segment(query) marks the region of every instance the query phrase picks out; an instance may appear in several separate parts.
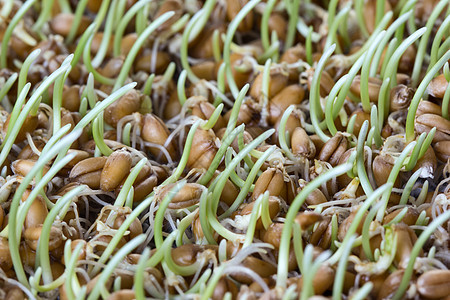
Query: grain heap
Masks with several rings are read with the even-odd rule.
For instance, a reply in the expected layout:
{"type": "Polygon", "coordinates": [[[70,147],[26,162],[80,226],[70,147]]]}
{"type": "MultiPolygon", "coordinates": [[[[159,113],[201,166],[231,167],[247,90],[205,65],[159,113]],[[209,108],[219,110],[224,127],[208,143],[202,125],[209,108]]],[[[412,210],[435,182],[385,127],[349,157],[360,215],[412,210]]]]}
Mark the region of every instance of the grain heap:
{"type": "Polygon", "coordinates": [[[4,0],[0,2],[1,51],[0,56],[1,143],[0,150],[0,299],[163,299],[449,299],[450,289],[450,84],[450,5],[448,0],[304,0],[163,0],[79,0],[4,0]]]}

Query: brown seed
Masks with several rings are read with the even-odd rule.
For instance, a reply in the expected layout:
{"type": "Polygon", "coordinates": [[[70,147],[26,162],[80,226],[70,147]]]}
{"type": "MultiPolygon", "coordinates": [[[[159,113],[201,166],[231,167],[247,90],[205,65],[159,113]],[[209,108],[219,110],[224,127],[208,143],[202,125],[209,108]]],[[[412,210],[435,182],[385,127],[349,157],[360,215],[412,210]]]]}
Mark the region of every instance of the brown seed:
{"type": "MultiPolygon", "coordinates": [[[[252,124],[259,122],[260,116],[260,111],[258,108],[258,104],[250,99],[249,99],[242,104],[238,114],[237,123],[236,121],[236,126],[243,124],[249,125],[252,124]]],[[[232,110],[229,110],[224,116],[225,121],[227,124],[229,120],[232,112],[232,110]]],[[[246,126],[246,130],[250,133],[250,126],[246,126]]]]}
{"type": "MultiPolygon", "coordinates": [[[[36,161],[25,159],[18,159],[11,164],[11,168],[14,173],[14,174],[19,175],[24,177],[29,173],[36,163],[36,161]]],[[[49,169],[49,167],[44,165],[43,170],[43,174],[46,174],[49,169]]]]}
{"type": "Polygon", "coordinates": [[[436,143],[435,142],[434,147],[435,153],[438,159],[443,162],[447,162],[450,157],[450,141],[441,141],[436,143]]]}
{"type": "MultiPolygon", "coordinates": [[[[376,26],[376,22],[375,21],[377,1],[375,0],[368,0],[364,5],[364,20],[368,31],[371,35],[373,33],[376,26]]],[[[392,10],[392,8],[389,1],[385,0],[384,3],[384,13],[386,13],[392,10]]]]}
{"type": "Polygon", "coordinates": [[[112,78],[114,78],[118,76],[123,66],[124,60],[124,56],[119,56],[121,57],[114,57],[108,60],[105,65],[101,68],[99,69],[99,73],[104,76],[112,78]]]}
{"type": "MultiPolygon", "coordinates": [[[[42,226],[38,226],[36,227],[30,227],[25,229],[24,233],[24,237],[25,241],[29,247],[33,250],[37,249],[39,239],[41,235],[42,230],[42,226]]],[[[48,248],[50,251],[54,250],[59,247],[63,244],[63,237],[61,229],[54,226],[52,226],[50,232],[48,248]]]]}
{"type": "MultiPolygon", "coordinates": [[[[170,132],[162,120],[156,116],[152,114],[147,114],[143,116],[142,125],[142,138],[147,142],[154,144],[159,145],[166,149],[171,158],[175,158],[176,154],[175,146],[173,141],[170,141],[167,145],[166,143],[169,136],[170,132]]],[[[150,146],[148,148],[151,153],[158,158],[162,159],[163,161],[167,161],[166,156],[162,154],[161,150],[159,148],[150,146]]]]}
{"type": "MultiPolygon", "coordinates": [[[[37,196],[34,200],[31,205],[30,208],[27,213],[24,224],[25,228],[36,227],[43,224],[47,216],[48,212],[47,206],[44,200],[41,196],[37,196]]],[[[27,190],[22,197],[22,201],[25,201],[30,192],[27,190]]]]}
{"type": "Polygon", "coordinates": [[[313,142],[304,129],[300,127],[296,127],[291,136],[291,145],[293,154],[297,156],[301,156],[305,157],[309,159],[313,159],[315,156],[316,152],[316,148],[313,142]]]}
{"type": "Polygon", "coordinates": [[[212,61],[206,61],[193,65],[191,68],[192,72],[198,77],[207,81],[216,80],[217,78],[217,73],[215,73],[216,65],[216,63],[212,61]]]}
{"type": "MultiPolygon", "coordinates": [[[[277,216],[280,211],[280,200],[278,197],[270,196],[269,198],[268,205],[269,215],[271,220],[272,220],[277,216]]],[[[248,215],[252,213],[254,206],[255,202],[254,201],[249,203],[242,206],[241,205],[241,210],[236,212],[237,215],[248,215]]],[[[256,229],[259,230],[263,228],[263,224],[261,218],[258,218],[256,224],[256,229]]]]}
{"type": "Polygon", "coordinates": [[[141,99],[140,94],[136,90],[132,89],[112,104],[107,107],[104,112],[104,117],[106,122],[112,126],[116,127],[119,120],[126,116],[139,111],[141,104],[141,99]]]}
{"type": "MultiPolygon", "coordinates": [[[[220,197],[220,201],[224,202],[225,203],[229,206],[231,206],[235,201],[240,191],[233,182],[229,179],[227,179],[225,183],[225,186],[220,197]]],[[[215,180],[220,173],[221,172],[216,170],[208,186],[215,180]]]]}
{"type": "MultiPolygon", "coordinates": [[[[76,249],[79,244],[82,244],[82,247],[80,252],[79,253],[77,260],[83,260],[86,258],[87,248],[87,242],[83,239],[75,239],[77,240],[73,240],[71,244],[71,250],[72,252],[76,249]]],[[[62,255],[61,263],[65,265],[64,255],[63,257],[62,255]]]]}
{"type": "MultiPolygon", "coordinates": [[[[170,209],[177,209],[186,208],[194,205],[199,203],[201,194],[202,194],[204,188],[202,185],[194,183],[187,183],[174,195],[168,207],[170,209]]],[[[171,190],[174,188],[175,184],[169,184],[159,189],[155,194],[157,201],[162,202],[166,196],[168,196],[172,194],[171,190]]]]}
{"type": "Polygon", "coordinates": [[[420,294],[428,299],[442,299],[450,295],[450,270],[431,270],[426,272],[419,277],[417,281],[417,287],[420,294]]]}
{"type": "Polygon", "coordinates": [[[417,162],[415,166],[412,171],[414,172],[421,168],[423,168],[420,175],[421,178],[426,178],[428,177],[433,178],[437,168],[437,161],[436,157],[435,152],[432,147],[428,147],[423,157],[420,158],[417,162]]]}
{"type": "Polygon", "coordinates": [[[128,289],[125,289],[114,292],[108,296],[107,300],[131,300],[136,299],[136,296],[134,290],[128,289]]]}
{"type": "Polygon", "coordinates": [[[120,150],[114,152],[108,157],[104,166],[101,173],[100,180],[100,188],[104,191],[111,191],[115,189],[119,185],[121,181],[129,175],[131,168],[132,161],[131,154],[124,150],[120,150]]]}
{"type": "Polygon", "coordinates": [[[225,294],[225,293],[230,292],[232,296],[232,299],[235,299],[239,291],[237,286],[232,280],[227,277],[222,277],[217,284],[215,289],[214,290],[212,297],[213,300],[221,300],[225,294]]]}
{"type": "Polygon", "coordinates": [[[418,108],[416,114],[416,116],[419,116],[425,114],[430,114],[441,115],[442,110],[440,106],[432,102],[424,100],[423,100],[419,102],[418,108]]]}
{"type": "Polygon", "coordinates": [[[378,295],[377,300],[379,300],[390,299],[397,290],[398,290],[399,286],[404,274],[404,270],[403,269],[399,269],[388,276],[383,283],[380,293],[378,295]]]}
{"type": "Polygon", "coordinates": [[[12,268],[12,261],[10,252],[9,243],[7,239],[5,238],[0,238],[0,267],[1,269],[6,271],[12,268]]]}
{"type": "Polygon", "coordinates": [[[352,116],[356,115],[353,131],[353,135],[354,133],[357,137],[358,136],[361,128],[365,120],[369,121],[369,129],[370,127],[370,114],[361,110],[355,110],[350,117],[354,117],[352,116]]]}
{"type": "MultiPolygon", "coordinates": [[[[321,76],[320,85],[320,97],[324,97],[328,96],[332,88],[335,84],[334,80],[331,76],[327,71],[323,71],[321,76]]],[[[307,79],[308,89],[311,93],[311,86],[314,74],[315,69],[311,68],[306,71],[307,79]]]]}
{"type": "MultiPolygon", "coordinates": [[[[404,216],[401,221],[403,223],[410,226],[415,225],[416,222],[419,216],[419,212],[416,208],[412,207],[408,207],[406,214],[404,216]]],[[[390,213],[385,216],[383,220],[383,224],[387,224],[395,218],[403,209],[404,208],[399,208],[390,213]]]]}
{"type": "MultiPolygon", "coordinates": [[[[217,30],[219,37],[226,32],[226,28],[225,24],[213,24],[213,25],[205,27],[201,35],[194,40],[189,46],[189,55],[196,58],[209,59],[213,58],[213,40],[214,32],[217,30]]],[[[222,52],[223,46],[223,42],[221,38],[219,38],[219,48],[222,52]]]]}
{"type": "Polygon", "coordinates": [[[340,158],[344,153],[347,149],[347,139],[342,133],[338,132],[335,136],[328,140],[322,148],[319,154],[319,160],[325,161],[329,162],[332,166],[336,166],[338,163],[340,158]]]}
{"type": "Polygon", "coordinates": [[[91,157],[93,158],[88,158],[81,161],[74,166],[70,172],[69,177],[71,181],[86,184],[93,189],[98,189],[100,186],[100,178],[102,170],[106,162],[107,158],[105,157],[91,157]]]}
{"type": "Polygon", "coordinates": [[[305,91],[301,86],[297,84],[293,84],[285,87],[272,98],[269,103],[269,123],[274,124],[277,120],[284,112],[290,105],[296,105],[301,103],[304,99],[305,91]]]}
{"type": "Polygon", "coordinates": [[[153,57],[153,53],[143,54],[135,63],[135,71],[143,71],[148,73],[151,72],[155,74],[162,74],[167,68],[171,60],[170,55],[165,52],[157,51],[156,58],[153,57]]]}
{"type": "MultiPolygon", "coordinates": [[[[253,68],[250,63],[245,60],[243,54],[236,53],[232,52],[230,56],[230,60],[232,76],[234,79],[238,88],[241,89],[244,85],[250,81],[250,77],[253,72],[253,68]]],[[[230,89],[228,82],[227,76],[225,76],[225,91],[229,93],[230,89]]],[[[216,68],[214,72],[216,74],[218,74],[219,69],[223,61],[216,64],[216,68]]]]}
{"type": "MultiPolygon", "coordinates": [[[[308,195],[305,201],[308,205],[316,205],[327,202],[327,199],[323,193],[320,189],[315,189],[308,195]]],[[[299,183],[298,194],[308,183],[308,182],[300,178],[299,183]]]]}
{"type": "Polygon", "coordinates": [[[6,296],[5,295],[5,300],[19,300],[26,299],[26,298],[23,292],[20,288],[16,287],[15,287],[8,289],[6,296]]]}
{"type": "MultiPolygon", "coordinates": [[[[380,89],[382,84],[382,80],[374,77],[369,77],[368,89],[370,102],[378,103],[378,97],[380,89]]],[[[360,97],[361,91],[361,79],[360,75],[357,75],[354,79],[349,90],[357,96],[360,97]]]]}
{"type": "Polygon", "coordinates": [[[317,222],[321,221],[323,218],[320,214],[310,211],[303,211],[305,212],[300,212],[296,217],[294,221],[300,225],[302,230],[306,230],[311,226],[317,222]]]}
{"type": "MultiPolygon", "coordinates": [[[[227,6],[226,4],[227,10],[226,9],[227,14],[227,18],[229,22],[236,18],[237,15],[248,2],[248,0],[230,0],[232,1],[227,1],[227,6]]],[[[253,25],[254,14],[251,10],[240,23],[238,27],[238,30],[244,32],[249,31],[252,29],[253,25]]]]}
{"type": "Polygon", "coordinates": [[[80,96],[80,86],[78,85],[71,85],[70,87],[66,86],[64,86],[64,88],[62,96],[62,107],[63,107],[70,111],[74,112],[78,112],[81,101],[80,96]]]}
{"type": "Polygon", "coordinates": [[[154,19],[155,19],[167,12],[173,11],[175,14],[161,25],[157,30],[160,31],[164,31],[168,29],[182,16],[183,10],[183,6],[181,2],[176,0],[165,0],[167,1],[163,1],[161,5],[155,15],[154,19]]]}
{"type": "MultiPolygon", "coordinates": [[[[50,24],[51,29],[57,34],[61,35],[65,37],[68,35],[72,27],[75,17],[72,13],[60,13],[51,19],[50,24]]],[[[77,36],[82,34],[87,29],[90,24],[90,21],[88,17],[82,15],[76,34],[77,36]]]]}
{"type": "MultiPolygon", "coordinates": [[[[338,231],[338,240],[343,241],[346,235],[348,230],[354,221],[354,219],[358,211],[359,210],[355,209],[350,214],[339,226],[338,231]]],[[[365,213],[358,226],[356,230],[356,234],[361,234],[363,226],[364,221],[367,214],[368,213],[365,213]]]]}
{"type": "MultiPolygon", "coordinates": [[[[280,59],[280,62],[284,62],[288,64],[293,64],[298,62],[299,60],[306,61],[306,52],[302,44],[298,44],[286,50],[282,55],[280,59]]],[[[297,68],[290,68],[289,71],[289,80],[292,81],[298,81],[300,73],[297,68]]]]}
{"type": "Polygon", "coordinates": [[[281,241],[281,237],[284,225],[283,223],[273,223],[266,229],[268,230],[264,230],[264,235],[263,233],[262,239],[265,243],[269,243],[273,245],[276,249],[279,249],[281,241]]]}
{"type": "MultiPolygon", "coordinates": [[[[250,256],[245,258],[241,265],[248,268],[255,272],[264,279],[276,273],[276,267],[269,263],[260,259],[250,256]]],[[[239,282],[249,284],[253,282],[253,279],[244,273],[237,272],[233,272],[230,276],[239,282]]]]}
{"type": "Polygon", "coordinates": [[[218,150],[218,148],[215,142],[216,136],[212,130],[207,131],[197,127],[193,140],[190,153],[188,159],[187,166],[192,169],[194,168],[203,169],[207,170],[208,169],[218,150]]]}
{"type": "MultiPolygon", "coordinates": [[[[204,120],[209,120],[213,114],[215,110],[215,106],[208,102],[207,103],[207,99],[201,96],[193,96],[188,99],[188,101],[192,101],[195,104],[191,107],[192,111],[192,115],[194,115],[204,120]]],[[[222,116],[220,115],[213,129],[216,132],[220,129],[226,126],[226,124],[222,116]]]]}
{"type": "Polygon", "coordinates": [[[442,99],[443,98],[448,85],[448,81],[445,78],[444,74],[442,74],[431,80],[431,81],[427,88],[427,90],[428,94],[436,98],[442,99]]]}
{"type": "Polygon", "coordinates": [[[437,142],[446,140],[450,140],[450,121],[444,118],[439,115],[431,114],[422,114],[416,118],[415,123],[415,129],[419,135],[424,132],[428,133],[433,127],[436,127],[436,132],[433,138],[433,142],[437,142]]]}
{"type": "Polygon", "coordinates": [[[405,224],[400,223],[394,225],[394,231],[397,236],[398,241],[397,244],[397,249],[395,254],[395,258],[394,260],[400,268],[406,268],[409,262],[411,253],[414,245],[417,239],[417,237],[413,230],[409,226],[405,224]]]}
{"type": "MultiPolygon", "coordinates": [[[[127,34],[123,37],[121,41],[120,52],[121,56],[126,57],[129,53],[131,49],[135,43],[137,41],[138,37],[137,33],[132,32],[132,33],[127,34]]],[[[142,48],[138,51],[138,55],[142,52],[142,48]]]]}
{"type": "MultiPolygon", "coordinates": [[[[376,182],[378,186],[380,186],[386,183],[390,173],[392,171],[393,167],[393,166],[386,157],[382,155],[379,155],[375,157],[375,158],[372,165],[374,176],[375,182],[376,182]]],[[[400,180],[397,176],[397,178],[394,184],[394,187],[400,187],[400,180]]]]}
{"type": "Polygon", "coordinates": [[[214,255],[217,250],[217,246],[209,245],[186,244],[179,247],[173,248],[172,247],[171,252],[172,258],[177,265],[182,266],[189,266],[197,262],[198,256],[203,252],[207,251],[214,255]]]}
{"type": "Polygon", "coordinates": [[[268,191],[270,196],[280,196],[285,190],[284,179],[283,174],[280,169],[274,168],[270,168],[265,170],[256,181],[254,190],[252,194],[252,200],[255,201],[257,200],[259,196],[268,191]]]}
{"type": "MultiPolygon", "coordinates": [[[[95,56],[98,52],[102,42],[104,35],[104,33],[102,32],[96,32],[93,37],[91,45],[91,53],[95,56]]],[[[109,43],[107,49],[106,56],[108,57],[112,56],[113,51],[114,35],[111,35],[109,41],[109,43]]]]}
{"type": "MultiPolygon", "coordinates": [[[[24,123],[20,129],[16,138],[15,141],[16,144],[21,142],[25,140],[26,138],[26,134],[28,133],[32,135],[33,131],[37,128],[38,124],[38,116],[36,115],[33,116],[29,114],[25,119],[24,123]]],[[[10,123],[10,119],[11,115],[8,115],[7,119],[6,120],[3,125],[2,129],[3,135],[6,135],[8,127],[9,127],[10,123]]]]}
{"type": "MultiPolygon", "coordinates": [[[[312,287],[313,285],[314,294],[319,295],[323,294],[326,291],[331,287],[334,281],[334,277],[335,273],[334,269],[326,265],[321,265],[323,266],[320,266],[313,278],[312,287]]],[[[297,291],[300,293],[303,287],[303,276],[299,277],[298,276],[297,287],[298,287],[297,291]]]]}
{"type": "Polygon", "coordinates": [[[328,249],[330,245],[331,241],[331,233],[332,229],[331,222],[331,217],[327,216],[321,221],[319,223],[317,227],[313,232],[310,238],[310,243],[314,245],[316,245],[322,248],[323,249],[328,249]]]}
{"type": "MultiPolygon", "coordinates": [[[[268,98],[271,99],[285,88],[288,82],[289,75],[286,69],[282,67],[278,67],[270,69],[269,82],[269,89],[268,98]]],[[[257,76],[253,82],[250,90],[250,94],[254,99],[258,99],[262,96],[263,72],[260,72],[257,76]]],[[[301,97],[301,91],[298,91],[298,92],[301,97]]]]}
{"type": "Polygon", "coordinates": [[[414,95],[414,90],[406,86],[407,85],[400,84],[393,88],[390,92],[390,112],[393,112],[399,110],[408,108],[414,95]]]}

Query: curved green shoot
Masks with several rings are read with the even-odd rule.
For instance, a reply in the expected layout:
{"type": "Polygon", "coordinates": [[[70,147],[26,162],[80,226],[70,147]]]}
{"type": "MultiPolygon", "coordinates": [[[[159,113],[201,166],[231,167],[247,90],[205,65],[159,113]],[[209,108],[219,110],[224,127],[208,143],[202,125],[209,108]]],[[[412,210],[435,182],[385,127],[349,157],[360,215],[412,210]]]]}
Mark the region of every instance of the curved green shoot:
{"type": "Polygon", "coordinates": [[[126,58],[114,85],[113,91],[115,91],[124,84],[129,72],[136,57],[138,52],[148,38],[154,31],[175,14],[174,12],[167,12],[159,17],[150,24],[138,38],[130,50],[126,58]]]}
{"type": "Polygon", "coordinates": [[[405,130],[405,134],[406,142],[410,142],[414,140],[415,136],[414,129],[414,120],[420,100],[426,89],[434,76],[450,58],[450,50],[448,50],[431,69],[426,75],[419,85],[414,95],[409,108],[406,123],[405,130]]]}
{"type": "Polygon", "coordinates": [[[108,292],[104,290],[106,282],[118,265],[125,257],[127,255],[137,247],[145,241],[146,237],[143,233],[131,240],[125,245],[121,248],[118,251],[111,259],[102,272],[98,279],[97,283],[89,295],[87,299],[90,300],[98,299],[103,289],[108,295],[108,292]]]}
{"type": "Polygon", "coordinates": [[[35,4],[36,0],[27,0],[19,9],[16,13],[13,18],[9,23],[8,27],[4,33],[1,45],[0,60],[0,68],[3,69],[7,67],[7,61],[8,49],[9,41],[15,28],[19,22],[24,16],[27,11],[35,4]]]}
{"type": "Polygon", "coordinates": [[[419,43],[416,55],[413,69],[411,77],[412,81],[412,87],[416,87],[419,82],[420,75],[427,46],[429,42],[431,33],[436,20],[445,7],[448,5],[448,0],[441,0],[434,8],[425,26],[426,29],[419,43]]]}
{"type": "Polygon", "coordinates": [[[402,298],[408,287],[409,286],[411,277],[414,271],[414,266],[416,259],[425,243],[437,228],[443,224],[446,221],[450,219],[450,210],[446,211],[440,215],[427,226],[427,227],[421,234],[415,243],[413,248],[411,252],[409,261],[400,284],[396,292],[393,297],[394,300],[398,300],[402,298]]]}
{"type": "Polygon", "coordinates": [[[325,67],[327,61],[335,50],[336,46],[334,43],[330,48],[327,49],[320,59],[313,76],[311,87],[310,102],[310,115],[312,123],[314,127],[315,132],[320,138],[324,142],[328,141],[329,137],[324,133],[320,127],[319,122],[319,115],[322,116],[323,112],[320,103],[320,84],[322,73],[325,67]]]}
{"type": "MultiPolygon", "coordinates": [[[[295,198],[290,206],[285,219],[285,224],[293,224],[296,216],[307,196],[314,190],[319,187],[324,183],[332,179],[349,171],[354,166],[347,162],[346,164],[340,165],[320,175],[309,183],[295,198]]],[[[284,226],[282,234],[279,252],[277,271],[277,287],[284,288],[286,287],[288,272],[289,246],[292,234],[292,226],[284,226]]]]}

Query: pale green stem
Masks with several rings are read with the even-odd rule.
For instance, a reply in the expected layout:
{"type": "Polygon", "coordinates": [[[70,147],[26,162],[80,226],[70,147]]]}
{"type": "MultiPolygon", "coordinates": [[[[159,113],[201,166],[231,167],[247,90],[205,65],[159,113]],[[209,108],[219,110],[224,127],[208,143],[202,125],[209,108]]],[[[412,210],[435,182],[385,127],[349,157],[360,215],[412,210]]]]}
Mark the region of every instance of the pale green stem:
{"type": "Polygon", "coordinates": [[[299,12],[300,0],[290,0],[292,1],[289,8],[288,12],[287,12],[289,16],[288,29],[286,36],[286,40],[285,42],[284,49],[285,51],[290,48],[294,44],[296,32],[296,27],[298,20],[299,16],[299,12]]]}
{"type": "Polygon", "coordinates": [[[30,67],[33,62],[34,62],[41,52],[41,49],[37,49],[30,53],[26,59],[23,63],[19,74],[18,89],[18,93],[20,93],[25,85],[27,80],[27,75],[30,67]]]}
{"type": "Polygon", "coordinates": [[[439,60],[433,67],[426,75],[418,87],[414,95],[409,108],[408,111],[405,129],[405,136],[406,142],[410,142],[414,140],[415,136],[414,129],[414,121],[419,103],[420,100],[426,89],[434,76],[450,58],[450,50],[448,50],[439,60]]]}
{"type": "Polygon", "coordinates": [[[427,71],[429,71],[434,64],[435,64],[438,59],[438,52],[440,44],[442,40],[446,33],[448,36],[448,33],[450,29],[450,15],[445,18],[445,19],[440,26],[433,40],[432,47],[431,46],[430,60],[429,65],[427,71]]]}
{"type": "Polygon", "coordinates": [[[181,175],[184,170],[186,166],[191,149],[192,144],[195,133],[195,132],[200,125],[202,121],[203,120],[197,120],[192,126],[189,132],[185,143],[185,147],[184,147],[182,156],[179,162],[177,167],[170,177],[165,180],[161,185],[162,186],[167,185],[167,184],[176,182],[181,175]]]}
{"type": "Polygon", "coordinates": [[[115,57],[120,56],[121,41],[126,28],[129,23],[133,18],[139,10],[141,10],[144,6],[152,1],[153,0],[143,0],[135,3],[125,14],[125,15],[121,17],[115,32],[113,46],[113,52],[115,57]]]}
{"type": "MultiPolygon", "coordinates": [[[[356,234],[352,234],[350,237],[343,242],[339,249],[343,249],[342,254],[340,257],[337,269],[333,286],[333,291],[332,296],[333,294],[332,300],[341,300],[342,298],[345,273],[347,270],[348,259],[352,249],[354,243],[356,238],[356,234]]],[[[346,236],[350,234],[347,233],[346,236]]]]}
{"type": "Polygon", "coordinates": [[[67,36],[65,41],[67,45],[68,45],[72,44],[76,36],[77,31],[87,4],[89,0],[80,0],[77,5],[72,25],[68,35],[67,36]]]}
{"type": "MultiPolygon", "coordinates": [[[[11,202],[9,213],[8,232],[9,246],[12,251],[10,251],[14,269],[17,277],[20,283],[27,287],[29,287],[26,274],[23,269],[22,260],[18,251],[20,239],[17,233],[21,234],[22,226],[17,229],[17,220],[19,216],[18,213],[21,197],[31,182],[34,177],[44,166],[48,161],[63,149],[67,143],[72,143],[78,136],[80,132],[72,132],[55,144],[45,155],[41,156],[18,187],[11,202]]],[[[49,144],[53,140],[59,139],[61,136],[56,135],[49,140],[49,144]]],[[[66,133],[69,126],[61,128],[61,133],[66,133]]]]}
{"type": "Polygon", "coordinates": [[[410,194],[415,183],[419,177],[422,170],[420,169],[417,170],[417,171],[413,173],[413,174],[408,180],[403,191],[399,205],[406,205],[409,199],[410,194]]]}
{"type": "MultiPolygon", "coordinates": [[[[413,13],[412,9],[403,14],[398,17],[389,27],[386,31],[386,33],[381,41],[378,45],[377,50],[373,58],[370,70],[370,77],[375,77],[377,72],[380,60],[384,50],[391,37],[400,26],[407,21],[409,17],[413,14],[413,13]]],[[[384,57],[389,57],[390,56],[386,56],[384,57]]],[[[386,58],[384,59],[387,60],[386,58]]]]}
{"type": "Polygon", "coordinates": [[[412,87],[416,87],[418,85],[419,81],[424,58],[427,46],[429,42],[433,27],[438,17],[441,13],[445,6],[449,5],[447,0],[441,0],[434,8],[425,26],[425,31],[419,43],[416,55],[413,69],[411,77],[412,81],[412,87]]]}
{"type": "Polygon", "coordinates": [[[175,14],[172,10],[171,12],[166,12],[151,23],[138,38],[130,50],[126,58],[119,74],[114,85],[113,91],[115,91],[124,84],[125,81],[128,76],[128,74],[137,55],[137,54],[148,38],[153,32],[165,22],[175,14]]]}
{"type": "Polygon", "coordinates": [[[263,48],[266,52],[270,46],[269,35],[269,19],[275,5],[277,1],[275,0],[269,0],[266,5],[262,16],[261,25],[261,40],[263,47],[263,48]]]}
{"type": "Polygon", "coordinates": [[[357,173],[360,180],[361,185],[366,195],[369,195],[373,193],[373,188],[368,178],[367,173],[365,167],[365,159],[364,142],[366,138],[369,126],[369,121],[365,120],[362,125],[359,134],[357,144],[357,156],[356,160],[357,168],[357,173]]]}
{"type": "Polygon", "coordinates": [[[184,70],[180,73],[177,83],[177,92],[179,101],[182,107],[186,101],[187,100],[185,90],[185,85],[187,76],[187,72],[188,71],[184,70]]]}
{"type": "Polygon", "coordinates": [[[121,248],[117,252],[111,259],[102,272],[98,279],[97,283],[89,295],[87,299],[90,300],[98,299],[100,295],[102,289],[105,289],[106,282],[110,277],[120,262],[122,262],[125,257],[137,247],[145,241],[146,237],[143,233],[131,240],[121,248]]]}
{"type": "Polygon", "coordinates": [[[144,281],[144,279],[145,265],[150,256],[150,250],[149,248],[145,248],[141,255],[138,262],[136,271],[134,275],[134,281],[133,290],[135,291],[136,299],[139,300],[145,300],[144,281]]]}
{"type": "Polygon", "coordinates": [[[348,171],[352,168],[352,164],[348,163],[346,164],[340,165],[328,171],[323,173],[309,183],[295,198],[290,206],[285,219],[286,226],[283,227],[278,259],[277,274],[277,287],[284,288],[286,287],[288,272],[289,249],[292,233],[292,226],[288,226],[293,223],[298,212],[309,194],[324,183],[348,171]]]}
{"type": "Polygon", "coordinates": [[[260,169],[269,156],[276,150],[276,146],[272,146],[264,152],[262,156],[258,159],[248,174],[244,185],[241,189],[235,201],[218,219],[223,219],[230,216],[233,212],[237,210],[244,200],[250,190],[253,183],[260,169]]]}
{"type": "Polygon", "coordinates": [[[368,85],[369,77],[370,66],[374,55],[377,48],[383,38],[386,34],[386,31],[382,30],[377,36],[373,44],[369,48],[365,57],[361,71],[361,75],[360,86],[361,84],[360,92],[360,96],[362,105],[365,112],[369,112],[371,108],[370,109],[369,89],[368,85]]]}
{"type": "MultiPolygon", "coordinates": [[[[113,93],[102,101],[100,102],[80,120],[74,128],[73,131],[80,129],[82,129],[88,125],[93,119],[97,117],[99,113],[105,110],[108,106],[121,97],[136,86],[136,83],[133,82],[126,85],[121,88],[113,93]]],[[[63,157],[59,154],[55,161],[57,161],[63,157]]],[[[63,152],[65,153],[70,148],[69,144],[63,152]]]]}
{"type": "Polygon", "coordinates": [[[385,193],[382,198],[381,200],[383,204],[382,208],[378,211],[377,216],[377,221],[381,222],[384,216],[392,189],[394,183],[396,179],[397,178],[401,168],[402,168],[407,157],[414,147],[416,143],[417,142],[412,142],[406,146],[398,158],[397,158],[395,163],[389,175],[387,182],[391,184],[391,186],[389,189],[389,193],[385,193]]]}
{"type": "Polygon", "coordinates": [[[0,68],[3,69],[7,67],[7,60],[9,41],[12,35],[14,29],[22,18],[23,18],[25,14],[31,7],[31,6],[35,4],[36,0],[28,0],[22,5],[21,5],[19,9],[16,13],[13,18],[9,23],[9,24],[4,33],[1,45],[0,60],[0,68]]]}
{"type": "Polygon", "coordinates": [[[325,142],[331,139],[320,129],[319,122],[319,116],[323,116],[323,112],[320,103],[320,84],[322,73],[325,67],[327,61],[335,50],[336,46],[334,43],[330,48],[328,48],[322,56],[314,72],[313,78],[311,86],[310,101],[310,115],[312,123],[314,127],[315,133],[319,136],[321,140],[325,142]]]}
{"type": "Polygon", "coordinates": [[[414,267],[415,261],[417,257],[422,249],[425,243],[430,237],[437,229],[442,224],[450,218],[450,209],[437,217],[434,221],[430,223],[427,227],[421,234],[415,243],[410,255],[410,258],[399,287],[393,297],[393,300],[398,300],[402,298],[408,287],[410,283],[411,277],[414,271],[414,267]]]}
{"type": "Polygon", "coordinates": [[[38,18],[32,27],[33,32],[40,32],[44,24],[50,19],[53,6],[54,0],[45,0],[41,1],[41,11],[38,18]]]}
{"type": "Polygon", "coordinates": [[[295,107],[294,105],[290,105],[285,111],[282,116],[279,126],[278,131],[279,142],[280,146],[283,150],[287,157],[292,160],[295,161],[296,159],[294,155],[290,150],[286,139],[286,124],[288,119],[295,107]]]}
{"type": "Polygon", "coordinates": [[[402,55],[407,49],[428,30],[425,28],[421,28],[412,34],[402,42],[392,55],[389,60],[386,71],[383,75],[383,80],[388,77],[392,79],[390,84],[392,88],[397,85],[396,77],[398,65],[402,55]]]}
{"type": "Polygon", "coordinates": [[[230,57],[231,51],[230,49],[233,37],[238,27],[241,22],[250,11],[254,9],[254,7],[262,0],[251,0],[244,6],[236,16],[230,23],[227,30],[226,37],[223,50],[223,57],[225,65],[227,78],[228,83],[231,91],[234,98],[237,98],[239,93],[238,87],[232,74],[230,57]]]}
{"type": "MultiPolygon", "coordinates": [[[[256,224],[259,218],[263,219],[262,218],[262,209],[263,211],[262,205],[266,202],[265,199],[268,200],[269,198],[269,191],[266,190],[263,194],[262,193],[254,203],[253,209],[250,218],[248,226],[246,231],[246,235],[245,240],[242,247],[243,248],[250,246],[252,243],[256,228],[256,224]]],[[[270,220],[270,215],[269,218],[270,220]]]]}
{"type": "Polygon", "coordinates": [[[49,254],[49,245],[50,233],[52,225],[55,219],[60,212],[68,204],[82,191],[87,187],[82,185],[71,190],[59,199],[49,213],[45,219],[44,223],[42,227],[42,231],[38,243],[38,248],[36,252],[36,261],[39,263],[35,266],[40,266],[43,271],[43,280],[44,284],[50,284],[53,280],[51,269],[51,266],[49,254]]]}

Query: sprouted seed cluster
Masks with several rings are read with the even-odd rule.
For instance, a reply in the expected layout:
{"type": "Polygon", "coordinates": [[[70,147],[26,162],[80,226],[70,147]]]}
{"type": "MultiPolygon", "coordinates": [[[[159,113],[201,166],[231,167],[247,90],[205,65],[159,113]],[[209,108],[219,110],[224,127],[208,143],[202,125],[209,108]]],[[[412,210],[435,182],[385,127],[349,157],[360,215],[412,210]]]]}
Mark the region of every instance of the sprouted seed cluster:
{"type": "Polygon", "coordinates": [[[102,0],[1,0],[0,5],[0,167],[0,299],[8,299],[284,299],[450,299],[450,67],[450,4],[448,0],[226,0],[102,0]]]}

